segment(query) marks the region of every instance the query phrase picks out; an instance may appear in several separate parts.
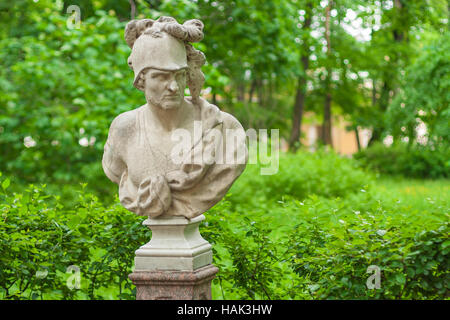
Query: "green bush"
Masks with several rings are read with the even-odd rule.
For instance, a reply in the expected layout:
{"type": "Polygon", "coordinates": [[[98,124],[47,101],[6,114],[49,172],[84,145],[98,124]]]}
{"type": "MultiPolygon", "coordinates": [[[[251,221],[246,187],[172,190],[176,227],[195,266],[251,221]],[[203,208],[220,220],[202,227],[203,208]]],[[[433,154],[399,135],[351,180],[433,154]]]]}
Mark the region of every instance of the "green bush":
{"type": "Polygon", "coordinates": [[[349,194],[344,198],[328,198],[312,195],[301,201],[288,196],[270,207],[270,211],[266,212],[259,208],[238,213],[231,210],[229,205],[222,205],[210,211],[207,217],[208,225],[202,232],[215,246],[214,262],[221,270],[213,287],[216,297],[236,299],[248,298],[269,299],[441,299],[448,296],[450,285],[450,274],[448,206],[448,195],[442,199],[428,198],[422,206],[413,205],[403,196],[372,186],[349,194]],[[366,269],[373,264],[381,269],[381,289],[368,289],[366,282],[370,274],[366,269]]]}
{"type": "Polygon", "coordinates": [[[51,14],[47,12],[35,22],[34,35],[28,35],[18,38],[8,38],[0,39],[0,58],[2,62],[0,77],[0,170],[25,183],[46,183],[51,182],[59,185],[76,182],[89,182],[89,187],[97,191],[99,195],[109,190],[109,184],[101,168],[101,157],[109,126],[114,118],[120,113],[138,107],[145,102],[144,95],[131,86],[132,72],[126,62],[130,51],[123,38],[124,22],[120,22],[114,15],[99,11],[95,16],[83,21],[80,29],[68,29],[65,15],[51,14]],[[28,138],[30,144],[24,145],[28,138]]]}
{"type": "Polygon", "coordinates": [[[379,142],[370,147],[361,151],[353,156],[355,159],[359,160],[362,165],[368,168],[385,174],[394,175],[400,175],[413,178],[446,178],[450,177],[450,148],[443,146],[439,146],[433,149],[418,145],[414,145],[410,147],[405,143],[397,143],[388,147],[379,142]]]}
{"type": "Polygon", "coordinates": [[[283,247],[274,236],[277,230],[270,220],[257,215],[253,216],[251,214],[244,216],[230,210],[230,203],[226,200],[221,202],[207,213],[207,221],[201,233],[213,246],[214,265],[218,266],[220,270],[213,282],[213,297],[227,299],[302,299],[309,298],[302,292],[297,290],[298,281],[303,281],[297,277],[283,260],[285,251],[283,247]]]}
{"type": "Polygon", "coordinates": [[[427,144],[434,146],[445,145],[449,148],[450,134],[449,126],[450,120],[450,32],[445,32],[428,45],[420,49],[420,54],[417,59],[406,68],[401,88],[394,97],[385,114],[386,129],[395,139],[407,138],[411,141],[416,141],[418,133],[417,127],[420,123],[426,127],[425,135],[427,140],[427,144]]]}
{"type": "Polygon", "coordinates": [[[272,176],[261,176],[258,171],[261,167],[249,165],[243,175],[232,188],[232,193],[228,198],[230,205],[222,204],[213,208],[207,215],[208,226],[202,232],[214,245],[215,251],[214,258],[221,271],[213,287],[216,296],[231,299],[253,298],[266,299],[369,299],[373,298],[396,299],[435,299],[447,296],[449,287],[449,254],[448,193],[445,181],[439,197],[432,195],[419,185],[420,192],[425,198],[419,203],[410,201],[409,195],[401,194],[384,180],[381,189],[372,177],[357,167],[354,161],[342,158],[332,153],[309,154],[301,152],[295,155],[282,155],[280,159],[280,172],[272,176]],[[381,289],[371,290],[367,288],[366,281],[369,276],[367,269],[371,264],[381,267],[381,289]],[[306,193],[296,191],[301,190],[309,182],[306,193]],[[283,188],[290,183],[298,188],[283,188]],[[339,185],[324,188],[332,184],[339,185]]]}
{"type": "Polygon", "coordinates": [[[341,197],[360,190],[372,181],[372,176],[359,167],[355,161],[342,157],[331,151],[320,150],[316,152],[280,153],[279,170],[273,175],[261,175],[261,169],[268,166],[260,163],[256,165],[249,164],[237,183],[232,186],[230,201],[236,208],[247,207],[258,208],[271,201],[281,201],[283,197],[288,196],[303,199],[312,194],[323,196],[328,198],[341,197]]]}
{"type": "Polygon", "coordinates": [[[290,210],[299,210],[298,221],[287,243],[291,266],[298,276],[309,280],[303,284],[302,290],[309,291],[314,299],[440,299],[448,296],[450,286],[449,231],[448,213],[439,206],[430,205],[429,212],[417,212],[407,204],[391,203],[378,199],[369,193],[362,196],[352,197],[346,200],[325,200],[314,197],[300,204],[297,200],[290,204],[290,210]],[[381,289],[368,290],[366,280],[370,275],[366,269],[373,264],[381,269],[381,289]]]}
{"type": "MultiPolygon", "coordinates": [[[[448,183],[444,180],[438,195],[432,195],[436,183],[429,180],[426,193],[420,185],[423,198],[400,193],[394,186],[383,182],[382,188],[350,159],[343,159],[335,154],[322,152],[317,155],[299,152],[295,155],[281,155],[279,174],[271,176],[259,176],[259,166],[250,165],[233,186],[232,193],[206,213],[206,220],[200,232],[213,245],[214,263],[221,269],[212,285],[213,297],[228,299],[432,299],[448,297],[449,287],[449,206],[448,183]],[[381,289],[369,290],[366,286],[367,268],[371,265],[378,265],[382,271],[381,289]]],[[[31,185],[21,193],[13,193],[9,178],[0,178],[0,299],[134,299],[134,291],[128,276],[132,269],[135,249],[150,240],[151,232],[141,225],[142,219],[127,211],[116,201],[107,207],[83,188],[77,188],[79,197],[68,206],[55,194],[55,190],[31,185]],[[70,265],[79,266],[81,273],[81,290],[71,290],[65,285],[69,275],[65,272],[70,265]],[[45,277],[36,277],[37,274],[47,273],[45,277]]]]}
{"type": "Polygon", "coordinates": [[[95,196],[86,194],[80,189],[78,203],[72,208],[65,208],[58,199],[46,194],[45,189],[32,185],[22,194],[8,194],[9,180],[4,178],[0,192],[0,211],[1,215],[0,226],[0,299],[77,299],[130,298],[134,296],[128,276],[133,265],[134,251],[150,239],[149,231],[139,223],[142,219],[123,209],[120,203],[104,208],[95,196]],[[70,290],[66,284],[68,277],[67,268],[73,264],[81,270],[81,290],[70,290]]]}

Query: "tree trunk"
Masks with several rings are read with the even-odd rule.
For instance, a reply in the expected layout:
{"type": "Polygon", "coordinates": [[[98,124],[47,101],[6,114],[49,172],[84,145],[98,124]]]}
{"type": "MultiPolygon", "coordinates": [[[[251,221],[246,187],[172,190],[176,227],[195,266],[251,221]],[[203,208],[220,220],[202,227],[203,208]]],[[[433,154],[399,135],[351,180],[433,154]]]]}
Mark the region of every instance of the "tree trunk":
{"type": "Polygon", "coordinates": [[[324,105],[324,117],[322,129],[323,129],[323,133],[322,135],[324,144],[332,146],[332,138],[331,131],[332,127],[331,118],[331,110],[332,96],[330,91],[331,89],[330,85],[328,83],[327,88],[327,92],[324,105]]]}
{"type": "MultiPolygon", "coordinates": [[[[323,133],[322,135],[324,144],[332,146],[331,125],[331,106],[332,102],[331,83],[332,68],[328,66],[327,71],[327,76],[325,84],[326,95],[324,105],[324,110],[323,127],[322,125],[323,133]]],[[[330,23],[330,12],[333,4],[333,0],[330,0],[325,10],[326,10],[325,33],[327,45],[327,49],[328,63],[331,63],[331,56],[330,23]]]]}
{"type": "Polygon", "coordinates": [[[264,98],[263,91],[264,93],[263,87],[263,83],[262,79],[257,79],[256,86],[257,97],[258,103],[260,107],[264,107],[264,98]]]}
{"type": "Polygon", "coordinates": [[[291,151],[295,152],[298,148],[300,144],[299,137],[300,139],[301,125],[304,107],[305,95],[306,92],[305,87],[306,81],[306,77],[299,77],[298,82],[296,93],[294,109],[293,120],[291,135],[289,143],[289,147],[291,151]]]}
{"type": "Polygon", "coordinates": [[[252,80],[251,85],[249,91],[248,103],[252,103],[253,96],[255,89],[256,85],[256,81],[254,80],[252,80]]]}
{"type": "MultiPolygon", "coordinates": [[[[307,37],[304,37],[303,41],[301,58],[300,58],[303,71],[302,75],[298,77],[297,81],[297,85],[295,98],[294,105],[292,126],[290,138],[289,143],[289,149],[294,152],[297,150],[300,145],[300,140],[301,126],[304,108],[304,104],[306,95],[307,71],[309,67],[309,42],[307,41],[307,37]]],[[[303,26],[304,31],[306,30],[310,30],[312,19],[312,4],[309,2],[306,7],[306,17],[305,22],[303,26]]]]}
{"type": "Polygon", "coordinates": [[[377,102],[377,100],[376,93],[377,95],[376,87],[376,83],[375,79],[372,79],[372,107],[375,107],[377,102]]]}
{"type": "Polygon", "coordinates": [[[238,84],[237,89],[237,98],[239,102],[244,102],[245,100],[245,84],[241,82],[241,83],[238,84]]]}
{"type": "MultiPolygon", "coordinates": [[[[397,29],[394,29],[393,32],[394,40],[397,42],[402,42],[404,38],[404,34],[401,30],[397,29]]],[[[394,7],[400,12],[402,11],[403,7],[402,1],[400,0],[394,0],[394,7]]],[[[400,14],[399,16],[401,16],[400,14]]]]}
{"type": "Polygon", "coordinates": [[[129,1],[131,8],[130,16],[131,20],[134,20],[135,19],[136,9],[136,5],[134,1],[135,0],[129,0],[129,1]]]}
{"type": "MultiPolygon", "coordinates": [[[[396,91],[396,85],[393,80],[395,76],[392,74],[392,70],[398,71],[398,64],[397,66],[398,59],[397,55],[402,53],[395,53],[390,59],[390,67],[388,71],[384,74],[383,79],[383,85],[380,92],[380,97],[378,101],[378,106],[380,111],[384,114],[386,111],[390,103],[390,94],[391,90],[396,91]]],[[[374,143],[381,140],[385,127],[384,123],[380,122],[377,127],[373,127],[372,135],[369,141],[368,146],[370,146],[374,143]]],[[[408,30],[400,27],[392,30],[392,34],[395,42],[398,44],[408,40],[408,30]]],[[[397,11],[396,15],[401,19],[402,15],[402,11],[405,10],[402,0],[394,0],[394,7],[397,11]]],[[[396,25],[402,25],[401,22],[396,25]]]]}
{"type": "Polygon", "coordinates": [[[266,99],[269,109],[273,109],[274,106],[272,105],[274,104],[273,93],[274,82],[271,79],[268,84],[269,87],[267,91],[267,99],[266,99]]]}
{"type": "MultiPolygon", "coordinates": [[[[373,97],[372,100],[373,103],[377,103],[380,111],[384,114],[388,107],[389,101],[390,83],[389,85],[388,81],[384,81],[380,94],[380,98],[376,102],[376,97],[373,97]]],[[[376,142],[381,140],[382,135],[384,131],[384,126],[383,122],[378,124],[380,125],[373,127],[371,137],[368,143],[368,147],[372,145],[376,142]]]]}
{"type": "Polygon", "coordinates": [[[357,147],[358,151],[361,151],[361,145],[359,135],[358,127],[356,126],[355,125],[354,130],[356,139],[357,147]]]}

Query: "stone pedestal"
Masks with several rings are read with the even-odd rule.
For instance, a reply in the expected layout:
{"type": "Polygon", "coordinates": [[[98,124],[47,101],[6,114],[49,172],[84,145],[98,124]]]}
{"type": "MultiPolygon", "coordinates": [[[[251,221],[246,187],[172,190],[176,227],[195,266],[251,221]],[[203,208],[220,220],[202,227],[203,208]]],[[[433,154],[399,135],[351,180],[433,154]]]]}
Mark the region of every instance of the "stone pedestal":
{"type": "Polygon", "coordinates": [[[136,286],[136,300],[211,300],[211,282],[218,270],[218,268],[210,264],[206,266],[192,271],[136,271],[128,276],[136,286]]]}
{"type": "Polygon", "coordinates": [[[179,299],[211,299],[211,282],[219,268],[212,265],[212,256],[211,245],[201,237],[199,230],[199,224],[206,218],[202,215],[191,219],[180,216],[145,220],[143,224],[148,226],[152,231],[152,238],[150,242],[139,248],[136,252],[134,272],[128,276],[137,287],[136,300],[179,299]]]}

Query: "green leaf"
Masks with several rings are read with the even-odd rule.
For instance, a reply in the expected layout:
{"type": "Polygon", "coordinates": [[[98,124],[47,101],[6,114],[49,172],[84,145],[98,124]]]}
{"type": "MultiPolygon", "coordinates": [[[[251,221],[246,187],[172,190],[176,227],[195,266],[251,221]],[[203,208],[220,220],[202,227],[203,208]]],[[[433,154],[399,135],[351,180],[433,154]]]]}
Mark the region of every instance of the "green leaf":
{"type": "Polygon", "coordinates": [[[11,179],[7,178],[2,182],[2,187],[5,191],[10,185],[10,180],[11,179]]]}
{"type": "Polygon", "coordinates": [[[406,283],[406,278],[404,274],[396,274],[395,277],[395,281],[400,284],[402,285],[406,283]]]}
{"type": "Polygon", "coordinates": [[[311,292],[313,292],[317,291],[320,287],[320,285],[318,284],[312,284],[314,285],[309,285],[308,288],[311,292]]]}
{"type": "Polygon", "coordinates": [[[443,249],[446,249],[449,245],[450,247],[450,240],[446,240],[446,241],[441,244],[443,245],[441,245],[443,249]]]}

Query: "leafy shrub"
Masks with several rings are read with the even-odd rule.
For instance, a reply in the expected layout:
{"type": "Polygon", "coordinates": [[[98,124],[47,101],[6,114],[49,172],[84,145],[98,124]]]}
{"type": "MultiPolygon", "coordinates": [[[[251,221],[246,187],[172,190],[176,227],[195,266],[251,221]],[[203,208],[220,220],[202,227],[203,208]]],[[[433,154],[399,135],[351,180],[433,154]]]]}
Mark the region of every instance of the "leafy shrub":
{"type": "Polygon", "coordinates": [[[125,61],[130,52],[121,34],[126,22],[120,22],[114,15],[99,11],[96,16],[86,19],[81,25],[80,29],[67,29],[66,17],[55,12],[51,15],[48,11],[35,22],[34,30],[35,34],[21,37],[0,39],[0,57],[3,66],[0,70],[0,148],[2,152],[0,156],[0,170],[26,183],[46,183],[50,181],[56,184],[79,182],[89,182],[90,188],[95,189],[100,195],[109,189],[109,184],[101,169],[101,157],[109,126],[115,116],[120,113],[140,106],[145,100],[144,96],[131,86],[132,72],[125,61]]]}
{"type": "Polygon", "coordinates": [[[291,255],[290,262],[293,269],[299,276],[309,280],[302,289],[309,290],[315,299],[363,299],[372,298],[395,299],[438,299],[448,295],[450,285],[449,232],[448,213],[439,206],[430,206],[430,212],[416,212],[406,204],[382,202],[374,196],[365,194],[345,201],[339,200],[327,201],[314,197],[301,204],[297,201],[291,204],[299,210],[298,223],[291,234],[288,244],[291,255]],[[376,265],[382,270],[381,289],[367,290],[366,279],[370,276],[365,272],[370,265],[376,265]]]}
{"type": "Polygon", "coordinates": [[[299,152],[295,154],[287,153],[280,153],[279,170],[275,175],[261,175],[261,169],[266,165],[259,163],[255,165],[249,164],[243,174],[231,189],[232,195],[229,200],[236,206],[260,207],[265,202],[273,200],[281,200],[285,196],[291,196],[299,199],[303,199],[312,194],[319,195],[330,198],[346,195],[358,191],[371,182],[371,176],[357,165],[357,163],[347,158],[342,157],[333,152],[320,150],[314,153],[308,152],[299,152]]]}
{"type": "Polygon", "coordinates": [[[214,263],[220,270],[213,282],[213,290],[218,298],[220,296],[224,299],[281,299],[306,298],[296,290],[296,282],[301,281],[282,260],[284,251],[274,239],[272,226],[267,220],[256,217],[238,215],[230,209],[230,203],[226,200],[221,202],[207,213],[207,220],[201,234],[213,245],[213,251],[214,263]]]}
{"type": "Polygon", "coordinates": [[[396,94],[385,115],[388,132],[396,138],[406,137],[411,141],[416,141],[417,137],[417,126],[420,124],[425,125],[427,144],[435,146],[444,145],[448,146],[450,139],[450,130],[448,129],[450,121],[450,33],[446,32],[436,39],[429,45],[422,48],[418,59],[407,68],[401,90],[396,94]]]}
{"type": "MultiPolygon", "coordinates": [[[[234,191],[205,214],[207,218],[201,230],[202,235],[213,245],[214,263],[221,269],[212,285],[213,297],[229,299],[365,299],[373,298],[430,299],[449,297],[449,253],[448,194],[446,181],[438,194],[414,201],[385,183],[381,188],[349,159],[341,159],[337,155],[324,153],[319,156],[299,153],[295,155],[282,155],[279,175],[263,177],[246,171],[259,168],[250,166],[233,187],[234,191]],[[382,272],[381,289],[371,290],[366,288],[367,268],[370,264],[379,266],[382,272]],[[283,190],[282,186],[290,181],[294,185],[308,182],[301,174],[308,175],[307,170],[316,170],[306,191],[297,193],[295,188],[283,190]],[[290,177],[289,171],[280,170],[285,160],[301,177],[290,177]],[[339,186],[327,186],[344,180],[345,190],[339,186]],[[303,167],[297,163],[307,163],[303,167]]],[[[141,225],[142,219],[127,211],[116,201],[107,207],[83,188],[78,190],[78,199],[68,206],[57,196],[48,196],[56,190],[31,185],[22,193],[12,193],[9,179],[4,178],[0,184],[0,299],[134,299],[134,291],[128,276],[132,269],[135,250],[150,239],[150,231],[141,225]],[[80,266],[82,281],[80,290],[69,290],[66,285],[67,275],[66,270],[69,265],[80,266]],[[47,272],[46,277],[36,277],[37,272],[47,272]]]]}
{"type": "Polygon", "coordinates": [[[81,190],[77,205],[72,208],[65,208],[56,196],[52,201],[43,188],[31,185],[23,194],[10,194],[6,191],[10,180],[6,179],[2,182],[3,189],[0,193],[0,211],[1,215],[0,226],[0,297],[4,299],[69,299],[130,298],[134,297],[128,275],[131,271],[135,250],[150,239],[149,231],[139,223],[139,217],[125,210],[117,203],[105,209],[95,196],[86,194],[81,190]],[[74,265],[81,269],[81,290],[70,290],[66,284],[67,277],[67,267],[74,265]],[[107,289],[114,288],[112,295],[107,289]]]}
{"type": "Polygon", "coordinates": [[[402,175],[406,177],[425,178],[446,178],[450,177],[450,149],[444,146],[440,146],[433,149],[424,146],[416,145],[409,147],[404,143],[397,143],[387,147],[381,143],[377,143],[372,146],[354,155],[354,158],[359,160],[363,166],[381,173],[392,175],[402,175]]]}
{"type": "Polygon", "coordinates": [[[374,298],[397,299],[429,299],[442,298],[448,294],[449,283],[448,196],[445,192],[439,196],[439,200],[428,197],[422,203],[410,202],[408,196],[400,194],[390,186],[381,188],[375,185],[373,180],[348,159],[344,159],[335,171],[324,171],[313,176],[308,195],[300,193],[291,195],[282,186],[287,180],[302,181],[302,177],[291,177],[281,169],[289,157],[293,167],[304,158],[309,165],[293,171],[298,175],[318,167],[329,168],[342,159],[332,154],[313,155],[299,153],[295,155],[281,155],[280,172],[266,180],[255,171],[260,167],[250,165],[232,189],[232,194],[226,199],[232,202],[228,205],[223,202],[209,211],[207,217],[208,225],[202,232],[215,247],[215,263],[221,270],[213,287],[216,295],[226,298],[329,299],[365,299],[374,298]],[[325,192],[321,185],[337,183],[338,177],[349,175],[349,180],[360,183],[341,192],[341,198],[330,192],[325,192]],[[369,265],[378,265],[382,271],[381,289],[369,290],[366,285],[369,265]],[[248,275],[256,275],[260,278],[256,281],[248,275]],[[266,186],[257,180],[267,182],[271,187],[266,186]],[[272,186],[278,184],[278,189],[272,186]]]}

